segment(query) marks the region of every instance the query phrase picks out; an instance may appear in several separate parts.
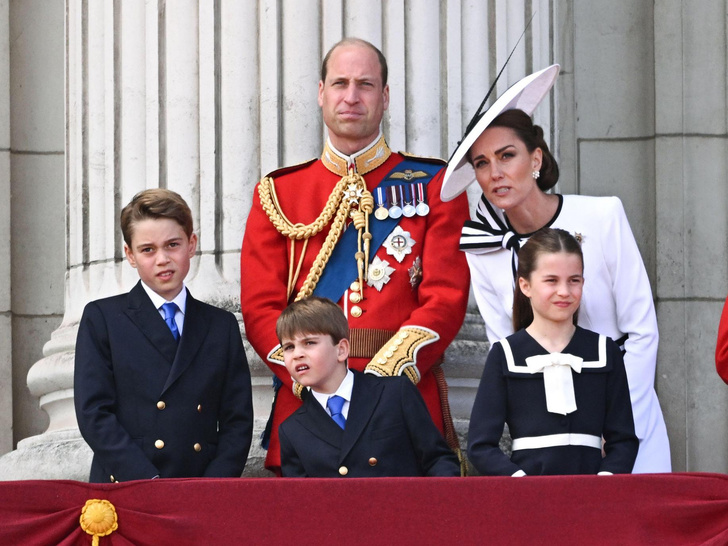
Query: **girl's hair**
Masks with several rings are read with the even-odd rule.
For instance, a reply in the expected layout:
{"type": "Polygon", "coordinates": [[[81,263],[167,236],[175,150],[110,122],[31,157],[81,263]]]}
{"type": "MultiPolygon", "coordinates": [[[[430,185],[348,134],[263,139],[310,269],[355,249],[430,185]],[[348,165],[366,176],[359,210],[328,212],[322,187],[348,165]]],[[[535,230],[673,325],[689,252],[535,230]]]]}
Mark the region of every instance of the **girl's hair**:
{"type": "MultiPolygon", "coordinates": [[[[518,279],[523,278],[530,281],[531,275],[537,267],[538,258],[543,254],[564,252],[564,253],[577,255],[581,262],[583,271],[583,256],[580,244],[570,233],[562,229],[543,228],[530,237],[529,241],[518,251],[518,265],[516,285],[514,290],[513,311],[513,330],[517,331],[530,325],[534,317],[530,300],[522,293],[518,279]]],[[[575,325],[578,319],[578,309],[572,318],[575,325]]]]}
{"type": "Polygon", "coordinates": [[[488,127],[504,127],[513,130],[531,154],[537,147],[542,149],[542,164],[540,170],[540,176],[537,181],[537,185],[542,191],[546,191],[554,187],[559,177],[559,168],[545,141],[543,129],[539,125],[534,125],[530,116],[520,109],[509,109],[499,115],[490,123],[488,127]]]}

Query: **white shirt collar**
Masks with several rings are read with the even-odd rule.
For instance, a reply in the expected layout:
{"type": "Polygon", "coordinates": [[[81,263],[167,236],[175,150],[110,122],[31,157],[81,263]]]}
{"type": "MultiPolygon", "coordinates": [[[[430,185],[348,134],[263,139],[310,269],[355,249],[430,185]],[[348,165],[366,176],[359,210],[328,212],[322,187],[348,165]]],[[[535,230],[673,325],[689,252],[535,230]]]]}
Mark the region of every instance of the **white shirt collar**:
{"type": "Polygon", "coordinates": [[[311,393],[326,411],[327,406],[327,402],[330,397],[336,395],[340,396],[345,399],[344,408],[342,412],[346,418],[348,415],[348,406],[352,395],[354,380],[354,376],[351,370],[347,369],[347,373],[335,393],[331,394],[320,393],[310,389],[311,393]]]}
{"type": "MultiPolygon", "coordinates": [[[[155,308],[158,309],[167,301],[142,281],[140,283],[151,300],[155,308]]],[[[186,286],[183,282],[183,288],[175,298],[170,302],[177,304],[180,312],[184,315],[186,310],[187,292],[186,286]]]]}

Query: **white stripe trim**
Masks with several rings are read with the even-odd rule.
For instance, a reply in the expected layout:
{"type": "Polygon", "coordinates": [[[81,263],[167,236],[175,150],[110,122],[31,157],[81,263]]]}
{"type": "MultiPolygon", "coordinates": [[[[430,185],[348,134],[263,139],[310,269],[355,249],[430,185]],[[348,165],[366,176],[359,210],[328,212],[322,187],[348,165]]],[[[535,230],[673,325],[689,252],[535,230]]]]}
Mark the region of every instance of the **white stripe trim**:
{"type": "Polygon", "coordinates": [[[528,449],[536,449],[572,445],[596,448],[601,450],[602,445],[602,441],[601,437],[587,434],[571,433],[564,433],[560,434],[554,434],[541,436],[517,438],[512,440],[512,451],[528,449]]]}
{"type": "MultiPolygon", "coordinates": [[[[598,346],[598,361],[582,361],[582,369],[587,368],[591,368],[593,369],[606,367],[607,363],[607,355],[606,342],[607,338],[603,335],[599,335],[598,346]]],[[[516,366],[512,350],[509,343],[506,338],[502,338],[499,342],[503,348],[509,372],[527,375],[532,375],[525,366],[516,366]]]]}

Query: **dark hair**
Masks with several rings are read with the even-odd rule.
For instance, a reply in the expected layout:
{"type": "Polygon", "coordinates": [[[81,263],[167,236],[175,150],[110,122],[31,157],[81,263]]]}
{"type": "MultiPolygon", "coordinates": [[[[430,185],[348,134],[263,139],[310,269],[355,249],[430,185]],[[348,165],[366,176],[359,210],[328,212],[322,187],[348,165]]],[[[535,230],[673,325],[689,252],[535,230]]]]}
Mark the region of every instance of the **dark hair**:
{"type": "MultiPolygon", "coordinates": [[[[557,253],[561,252],[578,255],[583,266],[583,255],[580,244],[570,233],[562,229],[550,228],[544,228],[534,233],[518,253],[518,263],[517,278],[514,292],[512,324],[515,332],[530,325],[534,317],[530,300],[522,293],[518,279],[523,278],[530,281],[532,273],[537,267],[538,258],[544,253],[557,253]]],[[[572,320],[576,325],[578,318],[578,309],[572,320]]]]}
{"type": "Polygon", "coordinates": [[[321,334],[331,336],[334,344],[338,344],[341,339],[348,339],[349,333],[348,322],[341,308],[329,299],[315,296],[296,301],[283,310],[276,323],[276,334],[280,343],[285,339],[290,339],[301,333],[308,334],[321,334]]]}
{"type": "Polygon", "coordinates": [[[530,116],[520,109],[512,109],[501,112],[487,127],[504,127],[513,130],[531,154],[537,148],[542,149],[542,162],[540,170],[540,176],[537,181],[538,187],[543,191],[549,190],[557,183],[559,176],[559,168],[545,141],[543,129],[539,126],[534,124],[530,116]]]}
{"type": "Polygon", "coordinates": [[[193,229],[192,215],[189,207],[183,198],[175,192],[167,189],[159,188],[152,188],[137,193],[130,202],[122,209],[120,217],[120,224],[123,237],[126,244],[131,248],[134,225],[138,222],[147,219],[157,219],[164,218],[173,220],[181,226],[188,238],[192,235],[193,229]]]}
{"type": "Polygon", "coordinates": [[[321,69],[321,81],[325,83],[328,69],[328,62],[334,50],[341,46],[353,45],[366,46],[375,52],[378,58],[381,70],[382,88],[383,88],[387,85],[388,75],[388,68],[386,59],[381,51],[371,43],[363,39],[352,37],[348,37],[338,42],[331,47],[323,59],[321,69]]]}

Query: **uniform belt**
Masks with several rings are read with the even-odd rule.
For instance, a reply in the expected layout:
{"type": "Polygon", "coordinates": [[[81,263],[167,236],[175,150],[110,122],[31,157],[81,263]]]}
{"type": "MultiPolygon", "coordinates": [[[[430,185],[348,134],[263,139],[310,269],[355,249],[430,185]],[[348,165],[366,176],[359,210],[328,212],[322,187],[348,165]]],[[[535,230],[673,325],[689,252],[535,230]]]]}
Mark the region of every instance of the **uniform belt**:
{"type": "Polygon", "coordinates": [[[601,437],[587,434],[571,433],[563,433],[561,434],[556,434],[532,437],[525,437],[513,439],[512,444],[512,451],[528,449],[534,449],[572,445],[590,447],[601,449],[602,445],[602,441],[601,437]]]}
{"type": "Polygon", "coordinates": [[[395,335],[397,331],[386,330],[382,329],[352,328],[349,330],[350,352],[350,357],[357,358],[367,358],[371,359],[387,341],[395,335]]]}

